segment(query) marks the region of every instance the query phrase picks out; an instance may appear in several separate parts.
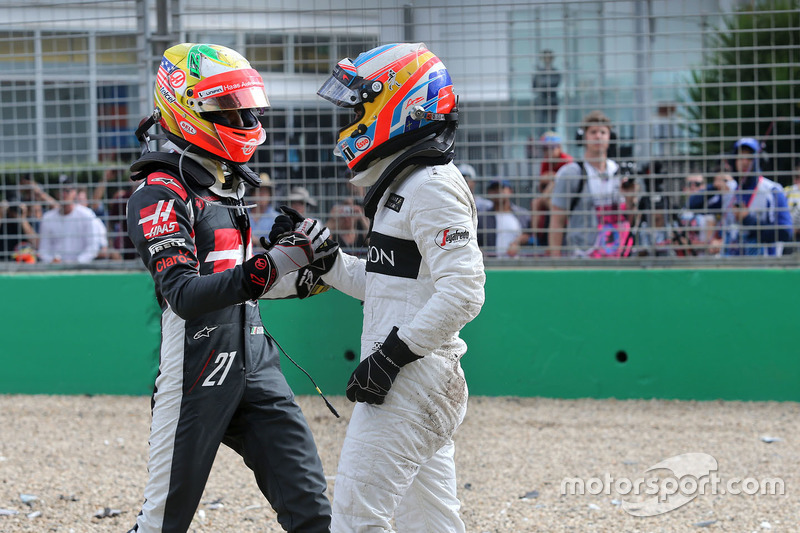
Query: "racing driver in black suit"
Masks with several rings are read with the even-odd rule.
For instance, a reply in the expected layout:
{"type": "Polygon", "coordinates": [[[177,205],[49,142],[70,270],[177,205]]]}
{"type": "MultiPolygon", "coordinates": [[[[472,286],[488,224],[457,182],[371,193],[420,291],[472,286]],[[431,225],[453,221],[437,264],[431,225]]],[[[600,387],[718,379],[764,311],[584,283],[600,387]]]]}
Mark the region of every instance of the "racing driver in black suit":
{"type": "Polygon", "coordinates": [[[136,131],[145,148],[142,157],[132,165],[133,179],[144,180],[129,200],[127,218],[130,237],[155,283],[156,294],[162,310],[160,361],[152,402],[149,472],[142,509],[132,530],[141,533],[185,533],[191,525],[220,442],[235,450],[254,473],[259,488],[277,513],[277,519],[285,531],[319,533],[330,530],[330,508],[321,461],[306,421],[280,369],[276,343],[265,333],[256,299],[296,296],[296,270],[336,252],[337,245],[329,239],[329,231],[314,220],[279,215],[265,253],[252,256],[249,218],[243,199],[246,183],[257,187],[259,177],[245,165],[266,136],[255,114],[270,106],[261,76],[234,50],[216,45],[186,43],[166,50],[157,75],[154,113],[136,131]],[[147,150],[147,131],[157,121],[169,139],[158,152],[147,150]]]}

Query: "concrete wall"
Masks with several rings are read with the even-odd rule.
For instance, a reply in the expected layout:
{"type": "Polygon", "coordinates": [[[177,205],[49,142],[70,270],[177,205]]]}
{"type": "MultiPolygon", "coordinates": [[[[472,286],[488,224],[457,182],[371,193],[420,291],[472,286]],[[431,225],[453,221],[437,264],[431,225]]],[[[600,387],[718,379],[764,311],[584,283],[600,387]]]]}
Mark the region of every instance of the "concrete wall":
{"type": "MultiPolygon", "coordinates": [[[[800,292],[799,270],[719,270],[497,270],[488,272],[486,304],[480,316],[462,331],[470,348],[463,360],[471,394],[560,397],[651,398],[800,401],[800,346],[798,328],[800,292]]],[[[0,316],[4,336],[0,351],[0,393],[61,394],[150,394],[157,365],[160,314],[153,297],[152,282],[146,273],[109,274],[0,275],[0,293],[5,296],[0,316]]],[[[265,325],[291,356],[309,371],[326,394],[340,395],[356,362],[346,355],[357,357],[361,322],[361,303],[333,291],[306,301],[264,301],[261,307],[265,325]]],[[[314,393],[309,382],[289,361],[283,360],[284,372],[298,394],[314,393]]]]}

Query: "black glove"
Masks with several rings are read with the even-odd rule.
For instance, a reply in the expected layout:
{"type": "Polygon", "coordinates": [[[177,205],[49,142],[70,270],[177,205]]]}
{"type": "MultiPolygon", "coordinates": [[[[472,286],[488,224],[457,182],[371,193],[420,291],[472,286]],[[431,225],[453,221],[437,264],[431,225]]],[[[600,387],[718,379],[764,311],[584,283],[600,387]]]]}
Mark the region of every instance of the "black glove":
{"type": "Polygon", "coordinates": [[[296,226],[304,221],[306,219],[300,213],[293,209],[286,206],[280,206],[279,209],[283,214],[278,215],[275,219],[269,235],[269,243],[276,243],[279,237],[294,230],[296,226]]]}
{"type": "Polygon", "coordinates": [[[383,343],[381,347],[367,358],[361,361],[350,377],[346,391],[347,398],[351,401],[365,402],[369,404],[382,404],[402,366],[421,358],[412,352],[404,342],[397,335],[398,328],[394,327],[383,343]]]}
{"type": "Polygon", "coordinates": [[[278,272],[271,258],[267,254],[264,253],[255,255],[242,264],[245,278],[245,282],[250,293],[250,299],[257,299],[271,288],[278,277],[278,272]]]}
{"type": "MultiPolygon", "coordinates": [[[[296,281],[296,290],[298,298],[302,299],[320,294],[332,288],[324,282],[321,277],[332,269],[339,254],[335,253],[319,259],[298,271],[298,275],[296,281]]],[[[321,246],[321,248],[335,247],[336,250],[339,246],[338,243],[329,237],[321,246]]]]}

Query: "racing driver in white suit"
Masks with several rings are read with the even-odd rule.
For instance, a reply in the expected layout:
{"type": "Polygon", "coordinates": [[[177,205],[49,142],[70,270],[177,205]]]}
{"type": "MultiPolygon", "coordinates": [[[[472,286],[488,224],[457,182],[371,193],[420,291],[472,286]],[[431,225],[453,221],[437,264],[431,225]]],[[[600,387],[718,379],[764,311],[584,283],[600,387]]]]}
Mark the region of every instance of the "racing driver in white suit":
{"type": "Polygon", "coordinates": [[[323,282],[364,302],[361,360],[347,384],[346,396],[356,403],[344,442],[335,482],[332,532],[391,532],[393,523],[400,533],[464,532],[456,492],[453,435],[465,416],[468,394],[460,359],[468,347],[459,336],[460,329],[478,315],[484,300],[484,268],[476,237],[476,207],[466,182],[452,161],[457,120],[456,99],[448,72],[442,62],[421,43],[384,45],[359,55],[355,60],[342,59],[317,94],[339,106],[355,110],[355,120],[340,131],[336,151],[354,172],[352,184],[371,187],[365,199],[365,213],[372,221],[367,259],[358,259],[343,253],[316,272],[323,282]]]}

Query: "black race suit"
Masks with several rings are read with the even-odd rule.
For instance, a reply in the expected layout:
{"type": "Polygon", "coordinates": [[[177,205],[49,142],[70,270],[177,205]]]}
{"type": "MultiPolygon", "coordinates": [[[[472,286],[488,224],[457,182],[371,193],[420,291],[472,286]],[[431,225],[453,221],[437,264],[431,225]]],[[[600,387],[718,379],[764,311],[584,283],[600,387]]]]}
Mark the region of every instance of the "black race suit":
{"type": "MultiPolygon", "coordinates": [[[[165,164],[162,171],[151,168],[141,174],[147,178],[129,199],[127,219],[130,237],[155,282],[156,294],[162,310],[160,362],[152,402],[152,423],[150,439],[149,479],[145,489],[145,500],[134,531],[145,533],[186,533],[198,506],[220,442],[225,444],[242,456],[285,530],[296,532],[329,532],[330,508],[322,466],[310,430],[281,371],[275,342],[265,334],[257,302],[250,299],[240,264],[251,255],[249,219],[245,209],[229,209],[242,201],[218,196],[209,189],[200,187],[184,165],[183,174],[165,164]]],[[[278,297],[286,284],[278,281],[266,297],[278,297]]]]}

